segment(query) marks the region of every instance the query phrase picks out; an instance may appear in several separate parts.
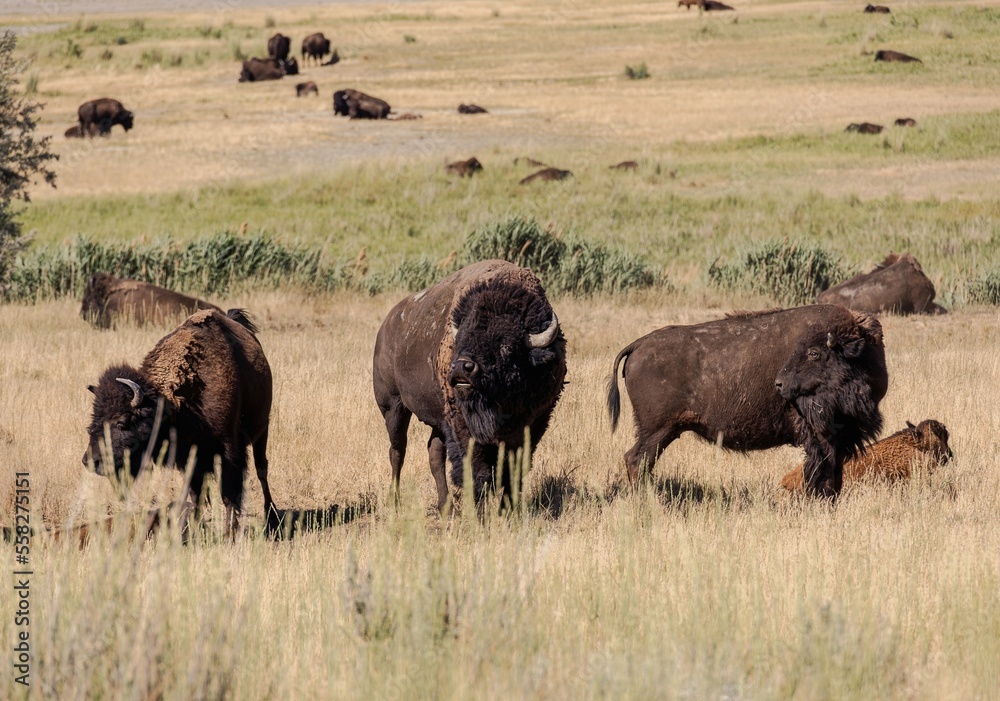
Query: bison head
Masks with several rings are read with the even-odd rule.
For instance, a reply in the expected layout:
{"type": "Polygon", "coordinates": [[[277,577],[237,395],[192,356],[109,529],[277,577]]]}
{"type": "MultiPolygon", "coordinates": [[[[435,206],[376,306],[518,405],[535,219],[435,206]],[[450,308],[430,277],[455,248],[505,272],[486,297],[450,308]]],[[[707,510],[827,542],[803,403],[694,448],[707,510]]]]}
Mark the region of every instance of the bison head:
{"type": "MultiPolygon", "coordinates": [[[[92,458],[97,474],[108,475],[110,468],[106,463],[106,458],[112,458],[115,473],[121,476],[127,461],[130,474],[135,478],[141,466],[141,456],[154,438],[153,431],[157,410],[158,394],[143,375],[130,366],[115,366],[106,370],[97,384],[87,388],[94,394],[93,416],[88,429],[90,444],[83,458],[84,466],[92,458]],[[105,425],[110,433],[110,445],[106,444],[105,425]]],[[[169,410],[166,404],[165,413],[169,410]]]]}
{"type": "Polygon", "coordinates": [[[914,433],[920,451],[929,454],[935,462],[942,465],[946,464],[954,456],[949,444],[949,432],[943,424],[935,420],[927,419],[914,426],[907,421],[908,428],[914,433]]]}
{"type": "Polygon", "coordinates": [[[299,73],[298,61],[293,57],[289,58],[290,59],[278,61],[282,73],[286,75],[298,75],[299,73]]]}
{"type": "Polygon", "coordinates": [[[118,117],[118,122],[126,131],[130,130],[133,126],[134,114],[130,111],[125,111],[118,117]]]}
{"type": "Polygon", "coordinates": [[[557,382],[556,397],[560,391],[564,372],[565,343],[555,313],[545,298],[518,285],[486,282],[473,287],[454,308],[451,320],[454,348],[448,378],[471,435],[478,443],[495,444],[503,440],[517,439],[526,424],[534,419],[532,412],[539,404],[538,398],[553,391],[552,383],[557,382]]]}
{"type": "Polygon", "coordinates": [[[349,113],[349,108],[347,100],[347,91],[345,90],[334,91],[333,98],[334,115],[340,115],[347,116],[349,113]]]}

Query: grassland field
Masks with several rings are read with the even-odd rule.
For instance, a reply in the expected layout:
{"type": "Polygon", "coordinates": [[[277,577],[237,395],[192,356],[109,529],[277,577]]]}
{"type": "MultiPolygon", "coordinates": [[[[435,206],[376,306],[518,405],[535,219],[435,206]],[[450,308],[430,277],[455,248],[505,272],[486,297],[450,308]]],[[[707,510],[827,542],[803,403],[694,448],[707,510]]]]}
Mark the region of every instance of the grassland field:
{"type": "MultiPolygon", "coordinates": [[[[33,522],[50,530],[116,515],[118,526],[81,549],[40,532],[32,541],[32,687],[17,686],[7,664],[0,674],[0,699],[529,698],[704,699],[992,699],[1000,682],[1000,408],[1000,315],[965,298],[967,281],[1000,267],[1000,52],[1000,2],[900,2],[889,16],[861,14],[862,3],[752,2],[719,16],[676,8],[670,2],[513,2],[357,4],[241,10],[8,16],[30,65],[24,77],[44,104],[41,127],[60,155],[58,189],[35,188],[22,216],[37,248],[67,246],[78,234],[104,242],[199,238],[242,226],[351,260],[363,248],[374,271],[417,257],[444,258],[478,227],[515,214],[532,217],[559,232],[642,256],[673,285],[620,295],[552,298],[569,343],[569,382],[525,482],[525,500],[512,515],[436,517],[425,449],[427,427],[412,425],[400,508],[389,504],[388,440],[370,388],[374,332],[401,292],[319,294],[247,283],[213,301],[252,310],[276,380],[270,444],[271,487],[279,507],[301,509],[373,504],[355,520],[274,544],[261,536],[262,498],[253,470],[247,476],[244,532],[231,542],[221,536],[217,493],[205,530],[185,546],[169,528],[149,543],[129,541],[127,521],[177,495],[179,475],[157,470],[121,499],[107,480],[83,469],[91,383],[113,361],[137,362],[170,327],[94,329],[81,319],[72,297],[0,306],[0,526],[13,523],[15,472],[30,472],[33,522]],[[713,320],[729,309],[771,307],[775,300],[709,285],[707,266],[775,237],[824,247],[860,270],[894,250],[914,252],[952,311],[947,317],[882,317],[891,381],[882,408],[888,433],[928,417],[948,425],[955,460],[903,484],[853,485],[833,504],[780,494],[777,481],[802,458],[794,447],[739,456],[685,435],[664,453],[651,480],[627,486],[621,457],[632,439],[628,408],[617,434],[610,433],[603,399],[613,357],[626,343],[660,326],[713,320]],[[270,84],[237,84],[240,56],[261,55],[272,32],[300,37],[322,29],[343,59],[270,84]],[[116,96],[137,114],[134,130],[88,141],[62,139],[81,101],[116,96]],[[364,124],[333,118],[329,94],[354,86],[424,119],[364,124]],[[523,187],[523,155],[574,171],[573,180],[523,187]],[[919,125],[870,137],[842,132],[849,121],[887,124],[906,115],[919,125]],[[485,173],[467,181],[446,177],[444,163],[477,155],[485,173]],[[872,56],[881,47],[918,55],[922,65],[877,64],[872,56]],[[293,96],[298,79],[318,82],[320,99],[293,96]],[[459,102],[481,103],[491,114],[465,118],[454,111],[459,102]],[[642,62],[652,77],[628,81],[623,68],[642,62]],[[625,158],[639,161],[636,173],[607,169],[625,158]]],[[[16,632],[4,585],[0,637],[6,653],[16,632]]]]}

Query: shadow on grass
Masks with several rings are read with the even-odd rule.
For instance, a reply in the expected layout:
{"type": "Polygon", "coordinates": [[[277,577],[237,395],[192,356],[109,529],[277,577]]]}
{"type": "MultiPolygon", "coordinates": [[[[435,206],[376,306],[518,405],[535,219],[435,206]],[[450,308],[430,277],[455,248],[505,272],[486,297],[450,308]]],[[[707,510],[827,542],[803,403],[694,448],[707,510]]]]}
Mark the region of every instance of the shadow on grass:
{"type": "Polygon", "coordinates": [[[363,495],[356,502],[343,505],[335,504],[330,506],[313,509],[273,509],[268,516],[264,531],[266,538],[274,540],[288,540],[309,533],[313,533],[341,526],[374,512],[377,499],[372,495],[363,495]]]}

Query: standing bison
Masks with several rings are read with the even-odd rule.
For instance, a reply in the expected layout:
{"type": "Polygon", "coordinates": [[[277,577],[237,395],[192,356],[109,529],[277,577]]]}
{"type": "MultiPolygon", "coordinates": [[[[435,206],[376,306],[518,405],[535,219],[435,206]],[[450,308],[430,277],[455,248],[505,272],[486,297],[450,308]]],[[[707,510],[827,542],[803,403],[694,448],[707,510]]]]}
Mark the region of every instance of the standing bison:
{"type": "Polygon", "coordinates": [[[208,309],[219,310],[216,305],[141,281],[115,277],[105,273],[94,273],[89,280],[84,295],[81,312],[83,318],[101,328],[109,328],[120,322],[130,322],[140,325],[150,323],[161,324],[170,319],[190,315],[196,311],[208,309]]]}
{"type": "Polygon", "coordinates": [[[269,39],[267,46],[269,56],[279,61],[285,61],[288,57],[290,49],[290,38],[278,32],[269,39]]]}
{"type": "Polygon", "coordinates": [[[692,431],[706,440],[735,451],[763,450],[790,443],[805,446],[808,490],[824,495],[836,495],[841,489],[843,461],[877,436],[883,421],[877,405],[886,392],[888,383],[880,323],[872,316],[825,304],[785,310],[733,314],[721,320],[690,326],[668,326],[632,342],[617,355],[609,384],[608,405],[613,430],[620,416],[618,368],[624,360],[623,375],[633,409],[638,439],[625,456],[629,477],[636,480],[643,468],[652,468],[661,452],[685,431],[692,431]]]}
{"type": "Polygon", "coordinates": [[[130,111],[125,109],[120,101],[109,98],[102,98],[85,102],[78,108],[79,132],[82,135],[94,136],[96,126],[96,132],[103,136],[109,134],[115,124],[121,125],[126,132],[133,128],[134,114],[130,111]]]}
{"type": "Polygon", "coordinates": [[[353,89],[346,89],[333,92],[333,107],[335,115],[347,116],[351,119],[383,119],[387,118],[391,110],[390,104],[382,100],[353,89]]]}
{"type": "MultiPolygon", "coordinates": [[[[487,260],[467,266],[440,282],[399,302],[389,313],[377,334],[373,365],[374,394],[389,435],[393,487],[397,490],[407,444],[407,428],[412,414],[432,428],[428,448],[431,472],[436,482],[439,508],[444,508],[449,494],[445,471],[446,456],[451,462],[453,484],[462,484],[462,467],[472,438],[471,458],[474,493],[477,502],[494,483],[501,444],[510,452],[522,447],[526,427],[530,432],[530,448],[534,448],[544,434],[563,387],[566,370],[565,342],[556,316],[538,279],[529,271],[502,260],[487,260]]],[[[507,493],[513,485],[508,471],[504,471],[503,488],[507,493]]]]}
{"type": "Polygon", "coordinates": [[[243,310],[233,309],[225,314],[211,309],[195,313],[149,351],[138,369],[126,364],[109,367],[89,390],[95,394],[92,419],[89,429],[90,445],[83,459],[85,465],[92,459],[97,474],[108,474],[112,469],[121,477],[126,467],[134,478],[150,457],[160,455],[164,442],[169,444],[166,454],[171,467],[184,470],[193,448],[197,449],[189,491],[196,504],[206,475],[213,473],[215,456],[221,457],[221,495],[227,511],[227,529],[236,528],[243,500],[243,486],[247,465],[247,446],[252,445],[255,468],[263,491],[265,514],[270,518],[274,507],[267,480],[268,468],[266,453],[272,392],[272,375],[254,328],[243,310]],[[105,444],[106,431],[111,443],[105,444]]]}
{"type": "Polygon", "coordinates": [[[321,63],[325,55],[331,53],[330,46],[330,42],[321,32],[309,35],[303,39],[301,47],[301,54],[304,65],[308,65],[308,59],[314,59],[316,63],[321,63]]]}
{"type": "Polygon", "coordinates": [[[871,272],[858,275],[823,292],[817,298],[818,303],[840,305],[854,310],[875,313],[887,311],[902,314],[924,313],[929,314],[945,314],[946,310],[934,302],[936,291],[932,282],[924,273],[919,263],[911,253],[891,254],[871,272]]]}

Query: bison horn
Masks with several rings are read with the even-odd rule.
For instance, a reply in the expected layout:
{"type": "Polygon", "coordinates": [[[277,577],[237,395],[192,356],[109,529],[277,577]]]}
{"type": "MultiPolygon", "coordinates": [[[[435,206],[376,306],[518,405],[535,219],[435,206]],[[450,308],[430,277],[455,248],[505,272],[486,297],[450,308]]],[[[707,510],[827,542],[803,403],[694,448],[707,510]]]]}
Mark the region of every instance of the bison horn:
{"type": "Polygon", "coordinates": [[[456,326],[454,322],[450,322],[449,325],[450,333],[453,339],[456,339],[459,331],[458,327],[456,326]]]}
{"type": "Polygon", "coordinates": [[[826,344],[831,349],[835,347],[836,343],[834,336],[832,332],[828,332],[826,344]]]}
{"type": "Polygon", "coordinates": [[[129,387],[133,392],[133,397],[130,403],[131,407],[134,408],[138,407],[143,398],[143,393],[138,384],[131,380],[124,378],[116,378],[117,381],[129,387]]]}
{"type": "Polygon", "coordinates": [[[534,348],[541,348],[549,346],[555,339],[559,330],[559,324],[557,316],[553,310],[551,323],[546,330],[536,334],[530,334],[528,337],[528,346],[534,348]]]}

